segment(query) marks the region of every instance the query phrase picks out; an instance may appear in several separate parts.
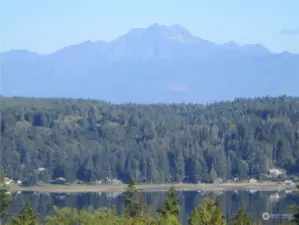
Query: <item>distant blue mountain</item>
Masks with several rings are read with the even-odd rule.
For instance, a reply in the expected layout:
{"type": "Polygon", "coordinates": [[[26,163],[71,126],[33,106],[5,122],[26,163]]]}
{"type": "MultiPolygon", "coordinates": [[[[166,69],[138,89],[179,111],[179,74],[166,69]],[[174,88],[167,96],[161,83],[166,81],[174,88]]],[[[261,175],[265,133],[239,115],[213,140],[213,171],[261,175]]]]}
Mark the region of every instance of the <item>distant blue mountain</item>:
{"type": "Polygon", "coordinates": [[[95,42],[86,42],[64,48],[56,52],[46,55],[42,55],[22,50],[15,50],[0,54],[0,63],[2,70],[2,86],[1,95],[8,96],[56,97],[95,98],[115,102],[167,102],[190,101],[203,102],[219,100],[228,100],[238,97],[244,97],[288,95],[299,95],[299,54],[292,54],[287,52],[273,53],[260,44],[241,45],[231,42],[220,45],[198,38],[179,25],[167,26],[154,24],[146,29],[134,29],[110,42],[99,41],[95,42]]]}

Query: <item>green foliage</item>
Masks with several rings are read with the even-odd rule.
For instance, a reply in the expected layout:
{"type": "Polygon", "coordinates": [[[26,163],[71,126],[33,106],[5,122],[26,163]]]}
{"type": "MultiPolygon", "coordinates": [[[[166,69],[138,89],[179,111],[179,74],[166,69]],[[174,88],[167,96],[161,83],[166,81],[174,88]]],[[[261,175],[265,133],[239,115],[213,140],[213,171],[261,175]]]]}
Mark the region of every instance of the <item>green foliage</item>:
{"type": "Polygon", "coordinates": [[[27,202],[25,206],[22,210],[19,215],[12,219],[12,222],[11,220],[10,225],[38,225],[37,215],[30,206],[29,202],[27,202]]]}
{"type": "Polygon", "coordinates": [[[0,170],[0,185],[3,185],[4,184],[5,174],[3,169],[1,167],[0,170]]]}
{"type": "Polygon", "coordinates": [[[299,206],[295,206],[297,207],[293,207],[294,213],[292,223],[295,225],[299,225],[299,206]]]}
{"type": "Polygon", "coordinates": [[[253,225],[255,224],[250,216],[247,212],[244,207],[242,207],[235,216],[231,219],[230,224],[231,225],[253,225]]]}
{"type": "Polygon", "coordinates": [[[194,210],[188,222],[189,225],[199,225],[197,224],[206,225],[226,225],[226,222],[224,216],[223,218],[222,210],[219,205],[219,201],[214,202],[210,199],[206,199],[203,203],[194,210]]]}
{"type": "MultiPolygon", "coordinates": [[[[234,101],[209,104],[205,106],[197,104],[155,104],[149,105],[127,104],[115,105],[98,101],[88,100],[12,98],[1,98],[3,105],[0,126],[1,134],[0,157],[0,167],[4,169],[8,177],[34,184],[39,180],[48,181],[53,178],[64,177],[70,182],[80,179],[87,183],[96,180],[114,177],[129,182],[132,177],[137,182],[159,183],[183,181],[194,182],[214,181],[218,178],[251,177],[259,177],[272,167],[277,167],[287,170],[288,175],[299,170],[298,162],[299,154],[299,99],[283,96],[275,98],[238,99],[234,101]],[[39,167],[44,167],[45,171],[37,172],[39,167]]],[[[72,219],[64,220],[62,218],[72,218],[76,221],[84,220],[83,224],[94,223],[97,219],[103,223],[128,224],[145,224],[145,220],[158,224],[178,224],[179,207],[174,192],[170,192],[157,220],[145,213],[142,197],[132,182],[128,189],[126,201],[126,214],[118,216],[109,211],[76,211],[69,209],[63,209],[47,219],[59,220],[66,224],[72,219]]],[[[222,215],[218,203],[205,202],[193,212],[190,223],[195,221],[222,223],[222,215]]],[[[1,187],[0,192],[0,216],[3,220],[8,216],[7,211],[9,200],[6,187],[1,187]]],[[[243,210],[234,218],[248,221],[243,210]]],[[[0,169],[0,184],[3,184],[4,174],[0,169]]],[[[294,208],[294,215],[298,214],[298,208],[294,208]]]]}
{"type": "Polygon", "coordinates": [[[181,224],[177,216],[169,213],[167,212],[166,214],[159,216],[158,215],[157,221],[157,225],[181,225],[181,224]]]}
{"type": "Polygon", "coordinates": [[[210,172],[210,178],[212,182],[216,181],[217,177],[217,174],[214,168],[212,168],[210,172]]]}
{"type": "Polygon", "coordinates": [[[212,220],[211,219],[212,224],[217,225],[225,225],[226,223],[226,221],[223,215],[222,210],[220,205],[220,201],[218,198],[214,203],[214,209],[213,213],[212,220]]]}
{"type": "Polygon", "coordinates": [[[9,212],[8,214],[7,210],[11,202],[10,195],[7,188],[4,186],[0,186],[0,221],[5,218],[9,216],[9,212]]]}
{"type": "MultiPolygon", "coordinates": [[[[292,225],[299,225],[299,206],[290,206],[290,207],[292,210],[294,214],[293,213],[292,225]]],[[[299,185],[297,185],[297,190],[299,190],[299,185]]]]}
{"type": "Polygon", "coordinates": [[[299,155],[299,98],[283,97],[273,98],[240,99],[230,102],[222,102],[205,105],[193,104],[153,104],[149,105],[127,104],[115,105],[98,101],[86,100],[58,99],[2,98],[2,115],[0,123],[2,136],[0,148],[0,164],[8,176],[15,180],[19,179],[34,185],[39,179],[48,182],[51,178],[65,177],[70,184],[78,179],[88,183],[96,180],[115,177],[127,183],[133,178],[137,182],[160,183],[185,181],[190,182],[206,182],[217,178],[252,177],[258,177],[272,167],[278,167],[286,170],[291,173],[299,170],[297,162],[299,155]],[[46,169],[41,172],[35,172],[41,167],[46,169]]]}
{"type": "MultiPolygon", "coordinates": [[[[47,216],[44,220],[44,225],[121,225],[181,225],[178,217],[179,213],[179,207],[175,190],[171,188],[168,192],[166,200],[161,210],[156,217],[150,215],[150,213],[144,213],[134,214],[134,216],[130,216],[126,213],[118,215],[114,209],[102,208],[95,209],[91,208],[80,210],[69,208],[60,208],[54,207],[54,212],[51,216],[47,216]]],[[[221,209],[219,199],[215,201],[207,199],[193,211],[188,223],[190,225],[227,225],[221,209]]],[[[23,210],[8,224],[15,225],[37,225],[37,217],[31,208],[28,203],[27,203],[23,210]]],[[[250,217],[243,207],[231,221],[231,225],[254,225],[250,217]]],[[[139,193],[135,188],[134,180],[128,187],[128,191],[130,192],[139,193]]],[[[294,220],[292,224],[298,224],[294,220]]],[[[141,202],[140,205],[144,205],[141,202]]]]}
{"type": "Polygon", "coordinates": [[[11,202],[11,196],[9,192],[9,189],[5,186],[4,182],[5,174],[4,176],[4,172],[1,168],[0,171],[0,225],[2,220],[3,221],[6,218],[10,216],[10,215],[7,210],[11,202]]]}
{"type": "Polygon", "coordinates": [[[158,213],[161,217],[165,217],[172,216],[177,218],[179,216],[180,212],[180,208],[178,199],[177,194],[174,188],[175,187],[171,187],[168,191],[167,193],[167,197],[165,202],[164,203],[163,207],[158,210],[158,213]]]}
{"type": "MultiPolygon", "coordinates": [[[[91,209],[78,211],[70,208],[63,208],[61,209],[55,208],[55,212],[54,215],[46,217],[45,221],[45,225],[78,225],[76,224],[85,225],[143,225],[162,225],[159,220],[146,214],[135,217],[129,217],[126,215],[117,215],[114,210],[102,208],[95,210],[91,209]]],[[[171,225],[175,225],[174,223],[171,225]]]]}
{"type": "Polygon", "coordinates": [[[54,208],[54,215],[46,217],[45,222],[46,225],[57,225],[62,224],[66,225],[79,224],[80,220],[78,212],[76,209],[69,208],[65,208],[59,209],[55,207],[54,208]]]}
{"type": "Polygon", "coordinates": [[[55,208],[55,212],[54,215],[46,217],[45,221],[45,225],[78,225],[76,224],[85,225],[144,225],[181,225],[179,221],[175,218],[171,217],[171,216],[163,218],[159,218],[157,219],[146,214],[141,215],[137,217],[129,217],[126,215],[117,215],[114,210],[102,208],[95,210],[91,209],[78,211],[70,208],[63,208],[61,209],[55,208]]]}
{"type": "Polygon", "coordinates": [[[127,193],[125,197],[125,214],[129,217],[136,217],[141,216],[143,211],[142,204],[140,201],[137,190],[135,186],[135,181],[133,180],[131,180],[126,190],[127,193]]]}
{"type": "Polygon", "coordinates": [[[54,215],[49,216],[45,218],[45,225],[78,225],[76,224],[85,225],[118,225],[123,224],[122,221],[121,217],[117,215],[115,211],[110,209],[102,208],[95,210],[91,208],[86,210],[79,211],[75,209],[69,208],[61,208],[63,209],[54,208],[54,215]]]}

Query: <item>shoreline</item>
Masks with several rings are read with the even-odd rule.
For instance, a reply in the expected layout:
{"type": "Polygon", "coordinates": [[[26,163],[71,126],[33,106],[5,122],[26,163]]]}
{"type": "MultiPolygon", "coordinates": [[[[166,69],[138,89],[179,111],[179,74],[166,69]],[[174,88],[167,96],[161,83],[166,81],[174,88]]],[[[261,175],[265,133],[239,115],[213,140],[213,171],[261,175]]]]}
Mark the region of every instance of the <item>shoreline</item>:
{"type": "MultiPolygon", "coordinates": [[[[205,191],[242,190],[251,189],[265,191],[296,190],[296,184],[288,185],[283,184],[279,184],[272,182],[264,183],[234,183],[212,184],[136,184],[137,190],[144,192],[151,192],[166,191],[172,186],[178,191],[196,191],[201,190],[205,191]]],[[[10,192],[16,192],[20,191],[25,192],[27,191],[53,193],[63,193],[86,192],[123,192],[127,189],[127,184],[113,185],[106,184],[98,185],[60,185],[45,184],[37,186],[22,187],[14,185],[9,186],[10,192]]]]}

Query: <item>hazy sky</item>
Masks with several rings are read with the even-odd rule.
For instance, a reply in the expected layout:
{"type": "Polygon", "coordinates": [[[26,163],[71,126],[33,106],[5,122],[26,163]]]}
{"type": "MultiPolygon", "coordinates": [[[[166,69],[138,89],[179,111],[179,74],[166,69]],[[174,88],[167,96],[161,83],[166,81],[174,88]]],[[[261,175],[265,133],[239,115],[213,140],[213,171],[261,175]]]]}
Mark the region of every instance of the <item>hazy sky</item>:
{"type": "Polygon", "coordinates": [[[232,40],[241,44],[254,43],[260,43],[273,51],[280,51],[285,50],[299,53],[299,0],[183,0],[75,0],[0,0],[0,52],[12,49],[25,49],[42,53],[52,52],[62,47],[88,40],[111,40],[133,28],[146,28],[155,22],[165,25],[180,24],[196,36],[218,43],[224,43],[232,40]]]}

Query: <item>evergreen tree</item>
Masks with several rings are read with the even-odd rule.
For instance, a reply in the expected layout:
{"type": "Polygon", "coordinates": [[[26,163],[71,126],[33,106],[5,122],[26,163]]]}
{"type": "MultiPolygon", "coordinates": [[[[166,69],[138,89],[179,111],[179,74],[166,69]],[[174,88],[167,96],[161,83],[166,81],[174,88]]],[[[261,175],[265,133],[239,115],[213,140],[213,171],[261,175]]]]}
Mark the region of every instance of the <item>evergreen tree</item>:
{"type": "Polygon", "coordinates": [[[299,208],[297,205],[296,210],[297,211],[293,216],[293,222],[295,225],[299,225],[299,208]]]}
{"type": "Polygon", "coordinates": [[[4,170],[0,168],[0,185],[3,185],[4,183],[5,175],[4,170]]]}
{"type": "Polygon", "coordinates": [[[225,225],[226,223],[225,218],[224,218],[220,204],[220,200],[218,199],[214,202],[213,209],[214,209],[213,212],[212,218],[211,220],[212,224],[217,225],[225,225]]]}
{"type": "Polygon", "coordinates": [[[201,205],[194,210],[188,222],[189,225],[216,225],[225,225],[226,223],[225,219],[223,216],[222,211],[219,205],[219,201],[214,202],[210,199],[206,199],[201,205]]]}
{"type": "Polygon", "coordinates": [[[299,169],[298,161],[299,149],[298,113],[299,109],[299,98],[282,96],[275,98],[240,99],[230,102],[213,103],[206,106],[197,104],[143,105],[125,104],[115,105],[98,101],[62,99],[0,98],[3,103],[0,124],[1,137],[0,154],[0,164],[11,177],[21,178],[24,184],[33,185],[39,180],[48,181],[52,178],[63,177],[69,182],[73,182],[78,179],[88,183],[106,177],[114,177],[126,182],[131,176],[137,181],[167,183],[171,181],[182,181],[187,179],[193,182],[201,182],[214,181],[218,178],[230,179],[238,176],[241,180],[254,176],[259,177],[271,167],[282,167],[288,174],[299,169]],[[41,165],[47,169],[42,172],[36,172],[41,165]]]}
{"type": "Polygon", "coordinates": [[[177,216],[169,214],[170,213],[168,213],[163,216],[160,215],[157,220],[157,225],[181,225],[181,224],[177,216]]]}
{"type": "Polygon", "coordinates": [[[217,178],[217,174],[213,166],[210,172],[210,180],[213,182],[215,182],[217,178]]]}
{"type": "Polygon", "coordinates": [[[9,213],[7,211],[9,206],[11,202],[9,191],[7,187],[5,186],[4,182],[5,174],[4,176],[4,172],[1,168],[0,171],[0,224],[2,224],[3,220],[9,216],[9,213]]]}
{"type": "MultiPolygon", "coordinates": [[[[61,208],[61,209],[54,206],[53,211],[53,215],[45,217],[45,225],[65,225],[80,224],[80,215],[77,209],[71,208],[61,208]]],[[[89,213],[88,218],[91,218],[92,215],[90,214],[89,213]]],[[[83,216],[82,216],[83,218],[85,217],[83,216]]]]}
{"type": "Polygon", "coordinates": [[[136,217],[142,214],[142,207],[140,203],[138,201],[138,192],[135,186],[136,184],[134,180],[132,178],[126,190],[127,193],[125,197],[125,214],[129,217],[136,217]]]}
{"type": "Polygon", "coordinates": [[[178,217],[180,213],[180,209],[179,202],[177,196],[177,194],[174,188],[175,187],[171,187],[167,193],[167,198],[162,208],[158,209],[158,211],[157,211],[160,216],[172,215],[176,217],[178,217]]]}
{"type": "Polygon", "coordinates": [[[234,217],[230,220],[230,224],[233,225],[253,225],[255,224],[252,219],[250,215],[246,212],[245,207],[242,207],[234,217]]]}
{"type": "Polygon", "coordinates": [[[10,224],[13,225],[38,225],[37,216],[36,214],[30,206],[29,202],[27,202],[25,206],[17,217],[13,218],[13,219],[10,224]]]}
{"type": "MultiPolygon", "coordinates": [[[[294,213],[292,221],[292,225],[299,225],[299,206],[291,206],[291,208],[294,213]]],[[[297,185],[297,189],[299,190],[299,185],[297,185]]]]}
{"type": "Polygon", "coordinates": [[[0,222],[2,222],[2,220],[9,216],[9,213],[7,211],[9,206],[11,202],[10,197],[8,191],[8,190],[5,186],[1,186],[0,189],[0,222]]]}

